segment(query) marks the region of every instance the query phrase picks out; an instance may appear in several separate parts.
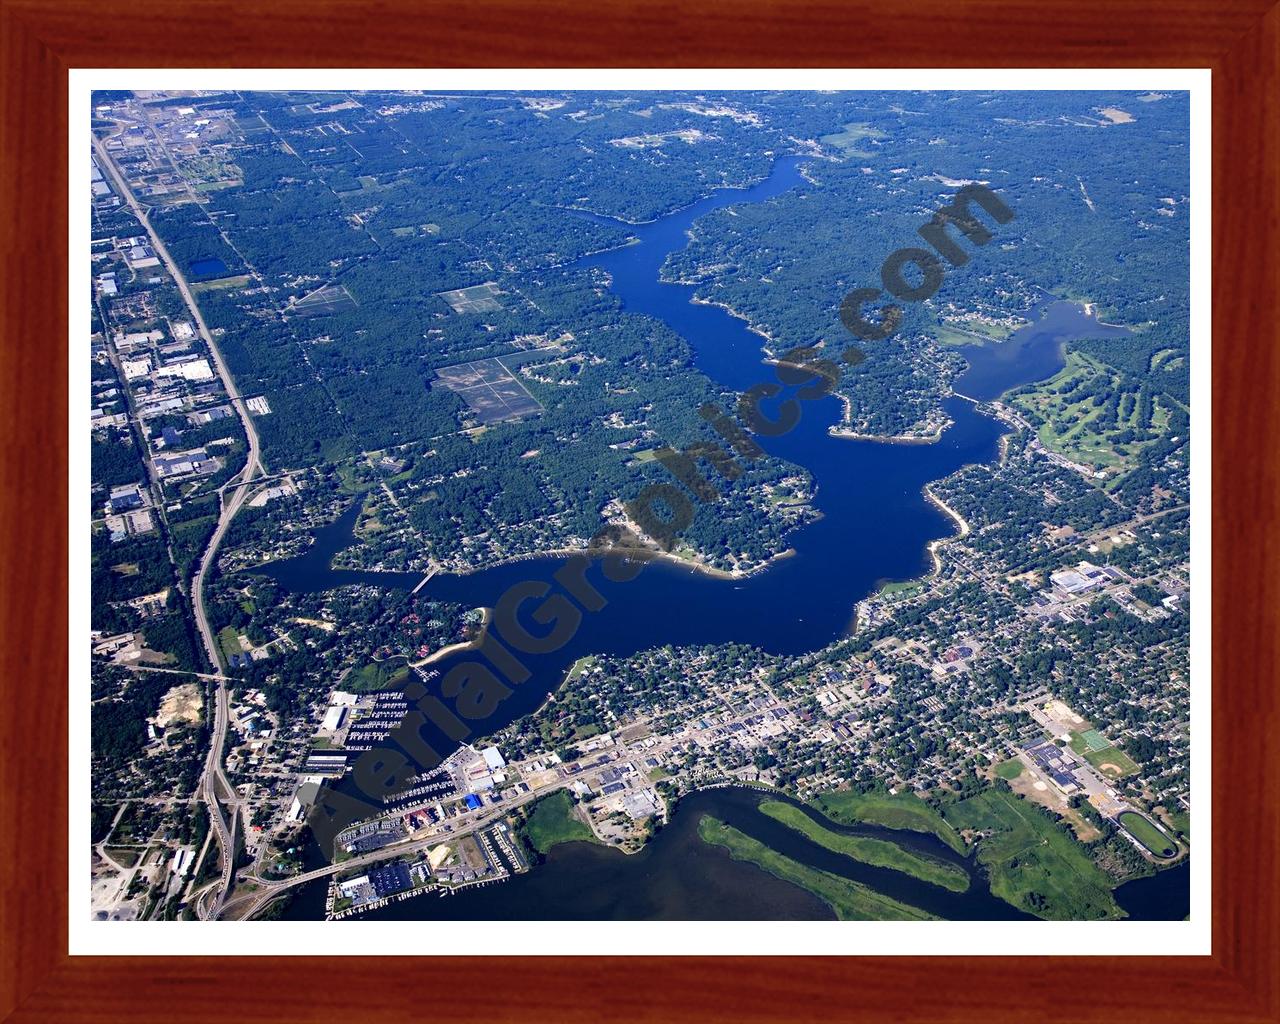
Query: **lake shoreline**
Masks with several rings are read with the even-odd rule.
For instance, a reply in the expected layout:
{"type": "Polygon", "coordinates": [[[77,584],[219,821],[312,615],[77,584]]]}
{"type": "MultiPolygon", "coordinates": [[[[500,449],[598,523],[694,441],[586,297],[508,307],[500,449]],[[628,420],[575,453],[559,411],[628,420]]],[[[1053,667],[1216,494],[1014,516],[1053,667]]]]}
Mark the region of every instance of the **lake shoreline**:
{"type": "Polygon", "coordinates": [[[455,654],[470,650],[478,649],[483,644],[483,638],[492,620],[493,612],[489,607],[481,607],[482,616],[479,630],[474,639],[466,641],[460,641],[440,648],[420,661],[407,663],[410,668],[416,668],[426,666],[455,654]]]}

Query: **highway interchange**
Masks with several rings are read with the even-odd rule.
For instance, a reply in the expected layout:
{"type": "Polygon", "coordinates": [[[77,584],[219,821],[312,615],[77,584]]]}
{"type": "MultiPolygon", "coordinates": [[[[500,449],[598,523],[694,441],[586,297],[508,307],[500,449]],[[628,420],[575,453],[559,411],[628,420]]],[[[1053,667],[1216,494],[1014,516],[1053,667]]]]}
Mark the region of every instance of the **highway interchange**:
{"type": "MultiPolygon", "coordinates": [[[[204,584],[227,528],[247,498],[255,479],[263,475],[258,435],[233,378],[203,318],[186,279],[106,149],[104,141],[95,135],[92,142],[101,165],[146,231],[154,249],[174,279],[200,335],[206,345],[229,400],[242,423],[248,445],[248,457],[242,471],[220,489],[221,511],[214,531],[201,558],[190,589],[193,610],[204,648],[216,673],[221,666],[217,640],[210,626],[204,600],[204,584]],[[233,488],[229,499],[226,489],[233,488]]],[[[208,807],[219,846],[222,865],[221,886],[203,892],[198,908],[202,917],[217,917],[231,885],[235,851],[235,836],[239,814],[239,797],[224,773],[222,758],[229,718],[229,697],[225,678],[217,674],[210,747],[200,782],[200,793],[208,807]],[[229,819],[224,818],[221,804],[225,802],[229,819]]]]}

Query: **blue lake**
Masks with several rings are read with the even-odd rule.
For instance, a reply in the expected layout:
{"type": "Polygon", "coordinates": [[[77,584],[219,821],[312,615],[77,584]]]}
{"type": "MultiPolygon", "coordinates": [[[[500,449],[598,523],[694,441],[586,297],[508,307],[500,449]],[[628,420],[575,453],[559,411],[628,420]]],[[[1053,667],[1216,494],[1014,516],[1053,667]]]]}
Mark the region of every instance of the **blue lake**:
{"type": "MultiPolygon", "coordinates": [[[[839,422],[841,407],[834,397],[807,403],[798,427],[781,438],[756,438],[767,451],[809,470],[816,483],[815,506],[823,515],[787,538],[795,554],[744,580],[720,579],[668,561],[653,562],[628,583],[609,582],[596,564],[586,576],[607,602],[599,612],[587,612],[569,642],[551,654],[519,656],[531,674],[481,727],[490,733],[537,709],[578,657],[594,653],[625,655],[663,645],[745,643],[781,655],[818,649],[849,632],[855,604],[885,581],[918,577],[931,567],[926,545],[955,531],[955,523],[925,499],[921,488],[969,464],[994,461],[1004,427],[959,396],[943,402],[952,424],[935,444],[899,444],[832,437],[827,428],[839,422]]],[[[709,852],[722,879],[736,879],[741,885],[706,883],[702,902],[685,885],[666,909],[656,909],[674,884],[665,871],[637,871],[635,866],[668,855],[643,853],[640,860],[577,844],[554,852],[549,863],[525,878],[447,901],[410,901],[387,908],[386,916],[538,917],[685,916],[751,917],[753,893],[769,905],[759,916],[829,916],[824,905],[760,881],[761,874],[709,852]],[[616,896],[574,901],[572,880],[585,872],[617,886],[653,886],[621,902],[616,896]]],[[[720,207],[768,200],[802,184],[798,158],[781,158],[767,179],[747,189],[725,189],[647,225],[628,226],[637,243],[585,258],[576,267],[601,267],[628,310],[661,319],[690,342],[700,371],[736,392],[776,378],[762,360],[761,337],[722,308],[692,303],[694,287],[660,281],[660,270],[669,253],[687,244],[687,232],[697,218],[720,207]]],[[[975,345],[959,350],[970,366],[955,384],[959,393],[978,400],[991,400],[1014,386],[1049,377],[1062,366],[1065,342],[1074,338],[1119,336],[1126,330],[1100,324],[1078,305],[1048,297],[1030,314],[1034,321],[999,345],[975,345]]],[[[257,569],[296,593],[356,583],[409,590],[422,575],[334,570],[330,560],[351,543],[358,510],[355,506],[334,524],[317,530],[306,554],[257,569]]],[[[553,583],[564,557],[529,558],[471,574],[435,576],[420,592],[434,598],[490,608],[510,586],[528,581],[553,583]]],[[[946,916],[995,918],[1019,915],[977,890],[961,900],[931,891],[927,905],[946,916]]],[[[1186,871],[1158,875],[1133,898],[1133,917],[1160,916],[1170,887],[1185,889],[1186,871]]],[[[323,885],[309,887],[290,916],[316,916],[323,911],[323,885]]],[[[685,826],[657,839],[654,847],[689,850],[691,812],[682,812],[685,826]]],[[[457,745],[428,725],[422,737],[444,755],[457,745]]],[[[463,651],[433,665],[437,677],[476,655],[463,651]]],[[[746,822],[746,814],[725,795],[713,802],[716,809],[746,822]]],[[[546,628],[528,623],[529,632],[540,635],[546,628]]],[[[713,504],[697,514],[715,515],[713,504]]]]}
{"type": "MultiPolygon", "coordinates": [[[[809,470],[816,483],[815,505],[822,518],[795,531],[787,540],[796,553],[745,579],[721,579],[665,559],[650,564],[633,580],[617,584],[606,580],[597,564],[586,576],[608,602],[600,612],[586,613],[572,640],[551,654],[521,657],[532,674],[484,725],[492,731],[535,709],[578,657],[593,653],[624,655],[662,645],[746,643],[783,655],[818,649],[848,632],[856,603],[888,580],[910,579],[929,571],[928,542],[954,533],[956,524],[923,497],[922,488],[968,464],[995,460],[1003,426],[960,397],[943,403],[953,423],[935,444],[898,444],[833,437],[827,429],[839,421],[841,407],[834,397],[806,403],[800,424],[785,437],[757,439],[767,451],[809,470]]],[[[659,271],[669,252],[687,243],[687,230],[699,216],[723,206],[767,200],[802,182],[796,158],[782,158],[765,181],[745,190],[726,189],[650,224],[630,227],[639,242],[585,259],[578,265],[602,267],[629,310],[663,319],[693,345],[699,370],[737,392],[774,378],[772,369],[762,363],[761,337],[720,307],[692,303],[693,287],[661,282],[659,271]]],[[[1123,329],[1100,325],[1075,304],[1052,301],[1040,306],[1038,320],[998,346],[977,345],[961,350],[971,366],[957,382],[957,391],[976,399],[991,399],[1013,386],[1052,375],[1062,364],[1063,342],[1069,338],[1123,333],[1123,329]]],[[[317,591],[352,582],[412,589],[422,576],[331,569],[333,554],[354,542],[355,506],[337,522],[314,533],[314,543],[304,555],[259,568],[289,591],[317,591]]],[[[548,556],[520,560],[471,574],[435,576],[420,592],[429,597],[490,608],[510,586],[530,580],[551,582],[566,559],[548,556]]],[[[471,656],[461,652],[433,666],[440,673],[471,656]]],[[[698,510],[698,515],[716,515],[714,504],[698,510]]],[[[529,623],[530,631],[541,635],[546,629],[529,623]]]]}

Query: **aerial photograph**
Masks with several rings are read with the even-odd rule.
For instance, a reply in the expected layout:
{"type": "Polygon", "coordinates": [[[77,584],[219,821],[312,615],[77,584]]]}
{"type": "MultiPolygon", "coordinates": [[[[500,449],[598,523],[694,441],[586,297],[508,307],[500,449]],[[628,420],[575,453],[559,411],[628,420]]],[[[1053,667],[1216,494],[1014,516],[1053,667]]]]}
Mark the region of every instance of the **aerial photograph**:
{"type": "Polygon", "coordinates": [[[89,274],[90,346],[89,499],[89,588],[88,682],[91,800],[71,812],[88,826],[92,921],[1021,921],[1185,921],[1191,908],[1191,97],[1176,91],[424,90],[391,91],[100,90],[92,95],[88,246],[89,274]]]}

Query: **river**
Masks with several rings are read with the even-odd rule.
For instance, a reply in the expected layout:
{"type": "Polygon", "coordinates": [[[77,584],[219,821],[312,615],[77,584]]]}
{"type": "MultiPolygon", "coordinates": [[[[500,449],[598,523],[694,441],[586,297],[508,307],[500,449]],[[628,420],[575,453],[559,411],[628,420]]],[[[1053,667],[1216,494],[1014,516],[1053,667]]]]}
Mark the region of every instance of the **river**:
{"type": "MultiPolygon", "coordinates": [[[[928,543],[954,533],[956,524],[924,497],[922,487],[969,464],[994,461],[1004,427],[959,396],[942,403],[952,422],[935,444],[899,444],[834,437],[827,429],[840,421],[841,406],[834,397],[806,403],[800,425],[782,437],[756,439],[768,452],[809,470],[816,484],[814,503],[822,517],[796,530],[787,540],[796,553],[747,578],[730,581],[667,561],[654,562],[629,583],[610,583],[595,566],[587,576],[608,602],[600,612],[588,613],[570,641],[552,654],[521,657],[531,674],[483,725],[490,733],[537,709],[577,658],[587,654],[627,655],[658,646],[747,643],[774,654],[797,654],[821,648],[849,631],[855,604],[886,581],[916,578],[929,570],[928,543]]],[[[721,307],[692,303],[694,287],[661,281],[661,269],[669,253],[687,244],[689,230],[698,218],[721,207],[767,201],[805,183],[799,157],[777,159],[768,178],[746,189],[724,189],[649,224],[627,226],[636,243],[581,259],[575,268],[599,267],[610,274],[611,288],[629,311],[660,318],[691,344],[697,368],[721,385],[740,392],[774,377],[762,360],[761,337],[721,307]]],[[[970,365],[956,382],[956,391],[975,400],[991,400],[1012,387],[1051,376],[1062,366],[1065,342],[1073,338],[1122,336],[1126,329],[1101,324],[1078,305],[1048,297],[1029,315],[1034,320],[1000,344],[976,344],[958,350],[970,365]]],[[[422,579],[417,573],[372,573],[331,568],[334,554],[353,543],[357,506],[336,522],[315,532],[313,545],[303,555],[259,568],[288,591],[318,591],[356,582],[410,590],[422,579]]],[[[565,559],[545,555],[467,574],[435,576],[420,593],[471,607],[492,607],[507,587],[529,580],[550,581],[565,559]]],[[[457,745],[428,726],[422,736],[443,754],[457,745]]],[[[460,651],[432,666],[441,674],[473,655],[460,651]]],[[[542,869],[518,884],[540,892],[542,869]]],[[[555,851],[551,863],[596,854],[555,851]]],[[[698,514],[715,515],[713,505],[698,514]]]]}

